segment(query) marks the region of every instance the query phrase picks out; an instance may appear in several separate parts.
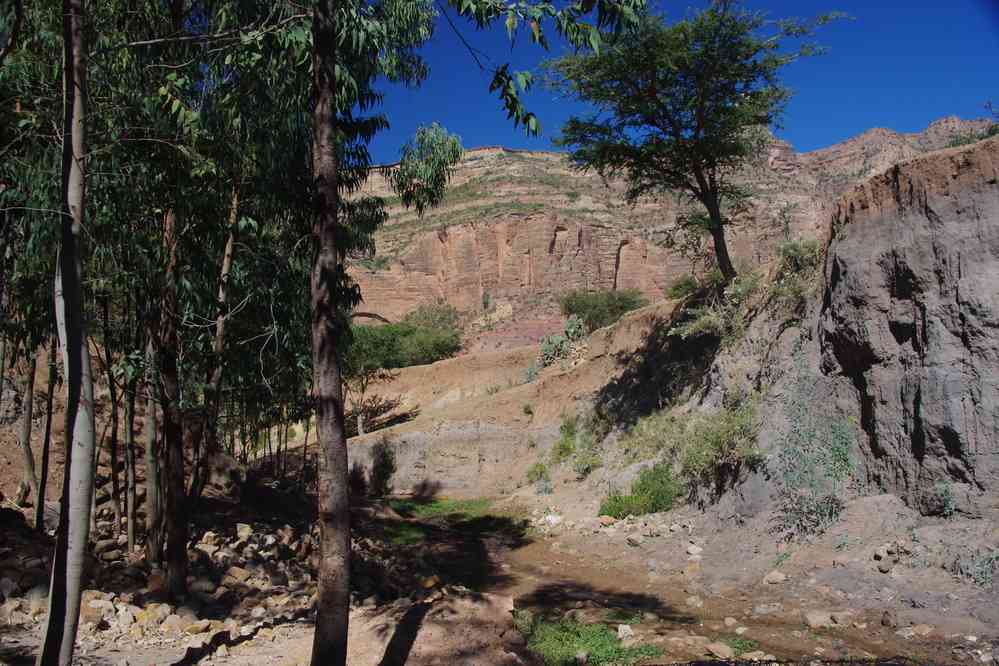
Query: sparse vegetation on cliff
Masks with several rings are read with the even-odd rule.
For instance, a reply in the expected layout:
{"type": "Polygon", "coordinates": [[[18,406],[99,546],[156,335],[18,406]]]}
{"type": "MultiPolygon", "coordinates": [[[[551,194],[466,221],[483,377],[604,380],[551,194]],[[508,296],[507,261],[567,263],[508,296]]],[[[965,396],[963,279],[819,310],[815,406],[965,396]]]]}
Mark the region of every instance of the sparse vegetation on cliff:
{"type": "Polygon", "coordinates": [[[596,291],[575,290],[564,293],[559,300],[563,315],[570,317],[579,317],[588,332],[613,324],[628,312],[646,306],[649,301],[636,289],[624,289],[626,290],[596,291]]]}
{"type": "Polygon", "coordinates": [[[621,519],[630,515],[635,516],[667,511],[672,508],[677,498],[683,493],[684,487],[675,474],[671,463],[661,462],[651,467],[643,469],[632,485],[629,493],[624,494],[615,490],[610,493],[600,506],[599,514],[621,519]]]}

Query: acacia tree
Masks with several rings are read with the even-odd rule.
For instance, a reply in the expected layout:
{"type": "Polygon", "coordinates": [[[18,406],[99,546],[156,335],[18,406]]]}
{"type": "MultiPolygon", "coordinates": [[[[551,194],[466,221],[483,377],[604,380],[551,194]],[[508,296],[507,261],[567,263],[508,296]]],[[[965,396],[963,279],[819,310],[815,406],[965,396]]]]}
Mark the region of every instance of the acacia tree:
{"type": "Polygon", "coordinates": [[[809,25],[794,21],[769,22],[762,14],[742,10],[737,0],[717,0],[687,19],[668,25],[656,16],[647,16],[601,52],[569,55],[547,63],[553,87],[569,97],[592,105],[596,112],[586,117],[572,117],[564,126],[558,143],[571,148],[570,159],[580,170],[594,170],[603,177],[625,176],[630,201],[651,194],[679,193],[703,205],[704,212],[680,221],[712,235],[718,268],[728,282],[737,275],[727,248],[725,229],[731,222],[725,207],[745,196],[732,178],[767,142],[766,128],[777,124],[791,92],[780,83],[780,70],[798,58],[817,51],[811,44],[792,51],[782,50],[782,38],[807,36],[814,26],[834,17],[825,15],[809,25]]]}

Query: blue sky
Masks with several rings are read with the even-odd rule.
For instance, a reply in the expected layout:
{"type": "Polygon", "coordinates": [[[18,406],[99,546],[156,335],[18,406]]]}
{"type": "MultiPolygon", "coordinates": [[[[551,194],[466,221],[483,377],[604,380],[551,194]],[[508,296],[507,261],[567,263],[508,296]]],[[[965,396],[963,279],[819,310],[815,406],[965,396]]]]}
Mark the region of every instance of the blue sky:
{"type": "MultiPolygon", "coordinates": [[[[827,146],[873,127],[886,127],[900,131],[918,131],[938,117],[955,114],[968,119],[985,115],[984,103],[992,99],[999,108],[999,0],[745,0],[746,6],[766,12],[773,17],[808,17],[835,9],[854,17],[822,27],[815,40],[829,49],[826,54],[796,62],[785,70],[784,80],[795,92],[778,134],[801,152],[827,146]]],[[[466,148],[496,144],[547,151],[567,116],[587,111],[539,87],[526,96],[528,107],[540,117],[542,136],[530,138],[506,119],[497,99],[488,93],[489,74],[481,73],[446,21],[440,19],[434,38],[422,51],[431,69],[430,78],[417,90],[387,85],[384,108],[393,126],[375,138],[370,148],[375,162],[395,161],[401,144],[420,126],[436,121],[461,136],[466,148]]],[[[465,20],[455,19],[455,25],[472,44],[486,53],[494,65],[511,61],[515,69],[531,69],[565,47],[554,42],[549,55],[521,35],[513,50],[502,27],[481,33],[465,20]]],[[[691,0],[655,0],[668,19],[680,17],[699,3],[691,0]]]]}

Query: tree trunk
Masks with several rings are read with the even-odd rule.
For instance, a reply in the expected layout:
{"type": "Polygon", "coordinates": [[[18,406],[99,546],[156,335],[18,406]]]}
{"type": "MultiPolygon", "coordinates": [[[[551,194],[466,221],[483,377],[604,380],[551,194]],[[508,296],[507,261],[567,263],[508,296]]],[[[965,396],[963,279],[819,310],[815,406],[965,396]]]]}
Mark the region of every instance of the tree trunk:
{"type": "MultiPolygon", "coordinates": [[[[218,434],[218,422],[221,404],[221,386],[223,374],[223,356],[225,348],[225,335],[227,316],[228,286],[231,272],[238,226],[239,196],[239,184],[233,185],[228,223],[229,232],[222,259],[217,297],[216,331],[213,346],[212,360],[204,390],[204,418],[203,437],[205,444],[204,458],[209,458],[220,450],[218,434]]],[[[207,467],[201,464],[193,476],[190,497],[195,500],[200,496],[207,478],[207,467]]]]}
{"type": "Polygon", "coordinates": [[[63,205],[61,240],[55,280],[55,304],[68,391],[66,407],[66,458],[60,524],[53,561],[46,629],[38,657],[39,666],[70,666],[78,627],[93,485],[92,466],[95,448],[93,390],[88,343],[83,315],[82,266],[78,242],[84,214],[84,181],[86,77],[83,0],[63,0],[64,92],[63,152],[62,159],[63,205]]]}
{"type": "Polygon", "coordinates": [[[45,491],[46,491],[48,473],[54,391],[57,375],[55,356],[57,345],[56,336],[51,337],[48,352],[48,383],[46,399],[46,421],[41,454],[41,467],[35,511],[35,529],[40,532],[44,532],[45,491]]]}
{"type": "Polygon", "coordinates": [[[126,516],[128,553],[134,552],[136,532],[135,520],[136,516],[136,486],[135,463],[134,424],[136,394],[135,396],[136,382],[132,380],[126,389],[127,393],[125,407],[125,460],[126,482],[126,516]]]}
{"type": "Polygon", "coordinates": [[[182,417],[180,406],[180,383],[177,359],[179,340],[177,326],[178,308],[177,289],[178,251],[177,223],[174,209],[168,209],[164,216],[164,243],[168,254],[160,324],[160,368],[162,391],[160,396],[163,415],[166,491],[165,495],[167,586],[170,597],[175,601],[183,601],[187,591],[187,543],[188,535],[182,417]]]}
{"type": "Polygon", "coordinates": [[[317,394],[318,478],[318,513],[320,528],[321,555],[318,576],[317,617],[312,656],[312,666],[344,666],[346,661],[349,609],[350,574],[350,530],[347,488],[348,474],[342,379],[337,346],[339,324],[337,287],[344,267],[336,245],[339,199],[336,142],[336,28],[337,0],[318,0],[313,11],[313,67],[314,79],[313,154],[317,201],[314,234],[317,246],[311,279],[312,333],[314,379],[317,394]]]}
{"type": "Polygon", "coordinates": [[[711,223],[710,231],[712,236],[717,264],[727,284],[733,280],[737,274],[729,255],[724,230],[724,221],[717,195],[709,195],[704,204],[707,209],[711,223]]]}
{"type": "Polygon", "coordinates": [[[307,413],[305,425],[304,443],[303,444],[302,455],[301,472],[299,476],[299,487],[304,488],[306,484],[306,478],[308,462],[308,447],[311,428],[311,415],[307,413]]]}
{"type": "Polygon", "coordinates": [[[105,296],[102,303],[102,312],[103,334],[106,380],[108,384],[111,407],[111,429],[110,442],[108,450],[111,479],[111,500],[115,521],[115,535],[121,534],[121,521],[122,515],[120,497],[120,489],[118,473],[118,445],[119,413],[118,396],[113,375],[113,359],[110,344],[109,299],[105,296]]]}
{"type": "Polygon", "coordinates": [[[162,565],[163,540],[162,490],[161,485],[160,449],[156,423],[156,417],[158,401],[158,374],[156,370],[156,355],[152,326],[150,325],[147,339],[146,356],[147,369],[146,376],[146,410],[144,432],[145,447],[146,513],[146,542],[147,558],[153,567],[158,568],[162,565]]]}
{"type": "Polygon", "coordinates": [[[37,368],[37,355],[33,355],[30,359],[24,397],[22,404],[22,419],[19,434],[19,442],[22,452],[24,468],[23,490],[24,498],[19,488],[17,504],[22,505],[29,495],[36,499],[39,494],[39,483],[36,473],[33,453],[31,447],[31,436],[33,412],[33,401],[35,381],[35,375],[37,368]]]}

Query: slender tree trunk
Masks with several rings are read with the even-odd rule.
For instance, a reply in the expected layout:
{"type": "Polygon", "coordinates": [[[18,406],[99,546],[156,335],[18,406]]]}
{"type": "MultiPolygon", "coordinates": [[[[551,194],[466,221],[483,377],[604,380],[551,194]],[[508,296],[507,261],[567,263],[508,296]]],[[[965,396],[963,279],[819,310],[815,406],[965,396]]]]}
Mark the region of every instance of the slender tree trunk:
{"type": "Polygon", "coordinates": [[[37,368],[37,355],[32,355],[29,364],[24,399],[22,403],[22,419],[19,434],[19,444],[22,451],[24,470],[24,478],[22,482],[23,491],[19,488],[17,504],[22,505],[29,495],[36,499],[39,494],[39,481],[36,474],[34,458],[31,446],[31,436],[33,413],[33,404],[35,380],[35,375],[37,368]]]}
{"type": "Polygon", "coordinates": [[[302,454],[301,472],[299,476],[299,484],[300,488],[304,488],[306,484],[306,477],[308,462],[308,447],[311,428],[311,415],[307,414],[305,425],[305,433],[302,454]]]}
{"type": "Polygon", "coordinates": [[[61,237],[55,284],[55,305],[68,390],[66,409],[66,457],[60,524],[53,562],[46,629],[38,657],[39,666],[71,666],[78,625],[93,485],[92,465],[95,448],[93,389],[88,342],[83,318],[82,273],[79,239],[84,213],[84,182],[86,75],[83,0],[63,0],[64,83],[64,108],[62,174],[64,198],[61,237]]]}
{"type": "Polygon", "coordinates": [[[45,494],[48,474],[54,392],[57,375],[55,356],[57,348],[57,337],[52,336],[48,350],[48,383],[46,399],[46,421],[41,454],[41,469],[35,511],[35,529],[40,532],[44,532],[45,494]]]}
{"type": "Polygon", "coordinates": [[[349,610],[350,572],[350,520],[347,490],[348,470],[341,369],[337,348],[339,321],[337,288],[344,268],[337,246],[339,194],[336,143],[336,28],[337,0],[317,0],[313,12],[313,67],[314,79],[313,154],[317,201],[314,233],[317,249],[311,278],[312,332],[314,380],[317,393],[318,471],[318,512],[320,528],[321,555],[318,576],[318,593],[316,627],[311,661],[313,666],[344,666],[346,662],[349,610]]]}
{"type": "MultiPolygon", "coordinates": [[[[2,408],[6,393],[5,389],[6,383],[6,362],[7,342],[6,337],[0,332],[0,408],[2,408]]],[[[0,316],[6,316],[2,305],[2,301],[0,301],[0,316]]],[[[3,268],[2,264],[0,264],[0,268],[3,268]]]]}
{"type": "Polygon", "coordinates": [[[179,340],[177,325],[178,309],[177,290],[178,250],[177,223],[174,209],[169,209],[164,216],[164,242],[168,256],[161,314],[159,364],[162,385],[161,400],[163,415],[166,491],[166,505],[165,509],[166,531],[167,588],[171,598],[176,601],[182,600],[187,594],[187,542],[188,536],[182,418],[180,407],[180,383],[177,359],[179,340]]]}
{"type": "MultiPolygon", "coordinates": [[[[203,437],[205,444],[205,459],[209,458],[220,451],[218,432],[218,422],[221,404],[221,386],[224,366],[223,361],[227,315],[228,289],[238,228],[238,217],[240,194],[238,182],[233,185],[228,222],[228,236],[222,259],[216,305],[217,309],[215,339],[214,337],[212,360],[204,390],[205,403],[203,437]]],[[[193,476],[190,497],[195,500],[200,496],[207,478],[207,466],[201,465],[193,476]]]]}
{"type": "Polygon", "coordinates": [[[111,498],[112,508],[115,520],[115,536],[121,533],[121,499],[118,471],[118,442],[119,416],[118,393],[116,389],[113,373],[113,359],[110,347],[110,328],[109,299],[105,296],[102,303],[102,312],[103,334],[106,380],[108,384],[111,407],[111,432],[108,452],[111,481],[111,498]]]}
{"type": "Polygon", "coordinates": [[[717,195],[713,195],[709,193],[703,202],[708,212],[711,223],[710,231],[712,236],[717,264],[725,280],[726,285],[736,277],[737,273],[731,261],[726,242],[724,228],[724,221],[717,195]]]}
{"type": "Polygon", "coordinates": [[[146,357],[147,368],[146,377],[146,410],[144,430],[145,451],[146,511],[146,542],[147,558],[153,567],[158,568],[162,565],[163,539],[162,490],[161,486],[160,449],[156,423],[157,406],[159,401],[158,376],[156,369],[156,354],[152,327],[150,325],[147,338],[146,357]]]}
{"type": "Polygon", "coordinates": [[[128,553],[134,552],[136,536],[136,485],[135,462],[134,425],[136,394],[135,396],[136,383],[133,379],[126,388],[127,393],[125,405],[125,461],[126,483],[126,513],[128,553]]]}

